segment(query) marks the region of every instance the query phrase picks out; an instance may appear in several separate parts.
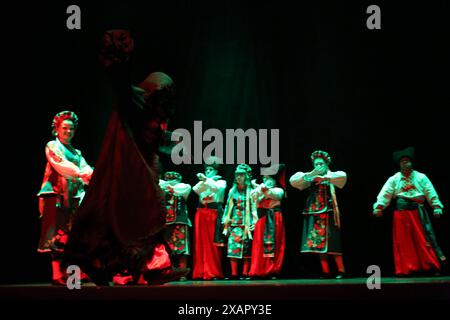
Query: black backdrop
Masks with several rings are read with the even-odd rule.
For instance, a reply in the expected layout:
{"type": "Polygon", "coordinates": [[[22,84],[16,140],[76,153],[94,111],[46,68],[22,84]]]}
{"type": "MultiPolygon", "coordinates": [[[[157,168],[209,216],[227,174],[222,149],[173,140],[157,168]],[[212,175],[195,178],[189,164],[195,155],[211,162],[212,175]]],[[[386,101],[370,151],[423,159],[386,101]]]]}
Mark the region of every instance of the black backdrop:
{"type": "MultiPolygon", "coordinates": [[[[169,129],[184,128],[192,130],[194,120],[203,120],[203,128],[275,128],[280,129],[281,145],[280,161],[287,164],[287,179],[295,172],[312,169],[309,156],[316,148],[328,151],[333,159],[332,170],[345,170],[348,175],[347,186],[337,194],[343,217],[344,258],[348,271],[355,276],[363,276],[368,265],[378,264],[384,275],[393,275],[390,209],[379,221],[370,216],[371,208],[385,180],[398,170],[391,157],[392,151],[412,145],[416,148],[416,169],[427,174],[433,183],[444,205],[448,209],[448,160],[442,156],[448,147],[446,110],[449,106],[449,63],[448,38],[449,4],[445,1],[429,1],[414,5],[409,3],[377,3],[381,8],[382,30],[368,30],[366,9],[371,2],[353,3],[312,1],[301,3],[266,1],[251,4],[240,1],[181,1],[129,1],[67,2],[41,4],[42,13],[39,28],[35,30],[31,61],[36,69],[30,79],[41,89],[33,102],[31,161],[31,191],[19,195],[21,205],[28,198],[28,206],[12,216],[9,231],[13,231],[14,245],[6,247],[2,282],[37,282],[50,280],[49,257],[36,252],[40,228],[36,194],[39,189],[45,165],[44,146],[51,137],[51,120],[55,113],[71,107],[80,117],[80,126],[73,143],[82,150],[87,161],[94,166],[114,98],[109,81],[97,60],[98,42],[105,29],[128,28],[134,36],[133,81],[138,84],[149,72],[162,71],[171,75],[177,85],[177,111],[169,129]],[[66,25],[66,7],[77,3],[81,8],[81,30],[67,30],[66,25]]],[[[289,186],[284,208],[287,227],[287,251],[283,276],[304,277],[314,274],[320,267],[316,257],[300,254],[301,218],[300,214],[306,195],[289,186]]],[[[433,224],[444,253],[450,254],[449,219],[447,215],[433,224]]],[[[186,183],[196,184],[195,174],[203,168],[199,165],[173,166],[166,158],[163,168],[181,172],[186,183]]],[[[230,185],[234,165],[226,165],[223,173],[230,185]]],[[[198,198],[193,192],[189,200],[192,216],[198,198]]]]}

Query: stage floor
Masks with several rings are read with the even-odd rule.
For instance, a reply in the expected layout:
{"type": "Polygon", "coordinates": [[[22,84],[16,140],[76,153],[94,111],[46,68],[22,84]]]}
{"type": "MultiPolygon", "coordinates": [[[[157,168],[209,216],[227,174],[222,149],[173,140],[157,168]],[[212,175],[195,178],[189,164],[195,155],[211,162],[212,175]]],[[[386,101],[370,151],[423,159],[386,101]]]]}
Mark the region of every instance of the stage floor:
{"type": "Polygon", "coordinates": [[[130,300],[189,301],[214,301],[219,302],[225,299],[261,301],[329,300],[370,300],[374,299],[403,300],[416,299],[439,300],[450,300],[450,277],[391,278],[381,278],[380,289],[369,289],[367,285],[367,278],[354,278],[337,280],[333,279],[295,279],[232,281],[195,281],[173,282],[162,285],[144,286],[124,286],[98,287],[93,284],[85,284],[79,289],[70,290],[66,287],[58,287],[47,284],[32,284],[0,285],[0,297],[3,301],[10,300],[130,300]]]}

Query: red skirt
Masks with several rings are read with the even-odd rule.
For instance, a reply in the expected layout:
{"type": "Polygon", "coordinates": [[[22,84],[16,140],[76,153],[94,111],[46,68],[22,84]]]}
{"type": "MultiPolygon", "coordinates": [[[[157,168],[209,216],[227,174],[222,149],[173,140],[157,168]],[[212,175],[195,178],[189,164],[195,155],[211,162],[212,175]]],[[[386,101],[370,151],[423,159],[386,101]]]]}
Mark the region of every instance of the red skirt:
{"type": "Polygon", "coordinates": [[[264,234],[266,219],[266,215],[257,221],[253,235],[253,242],[251,264],[249,275],[252,276],[258,276],[263,277],[280,273],[282,268],[285,251],[285,228],[282,213],[280,212],[274,212],[275,232],[275,244],[274,257],[264,257],[264,234]]]}
{"type": "Polygon", "coordinates": [[[423,226],[417,209],[415,210],[395,210],[393,217],[393,249],[396,275],[408,275],[415,271],[428,270],[440,270],[440,266],[438,258],[431,244],[426,239],[423,226]]]}
{"type": "Polygon", "coordinates": [[[209,280],[215,278],[223,278],[222,263],[222,248],[214,244],[214,239],[217,215],[217,210],[209,208],[198,208],[195,215],[194,232],[193,270],[192,278],[197,279],[202,279],[209,280]]]}

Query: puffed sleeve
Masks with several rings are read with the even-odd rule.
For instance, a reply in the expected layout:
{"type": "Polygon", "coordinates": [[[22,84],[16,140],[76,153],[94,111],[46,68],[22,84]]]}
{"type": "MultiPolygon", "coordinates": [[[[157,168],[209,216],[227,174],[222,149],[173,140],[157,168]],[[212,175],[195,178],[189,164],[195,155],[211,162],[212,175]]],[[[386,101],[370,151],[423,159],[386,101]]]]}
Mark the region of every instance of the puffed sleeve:
{"type": "Polygon", "coordinates": [[[226,188],[226,182],[223,180],[216,180],[209,178],[208,178],[204,181],[199,181],[193,188],[194,192],[198,194],[200,194],[208,190],[214,193],[226,188]]]}
{"type": "Polygon", "coordinates": [[[184,198],[186,201],[191,191],[191,186],[188,184],[183,183],[179,183],[174,186],[173,185],[174,195],[184,197],[184,198]]]}
{"type": "Polygon", "coordinates": [[[47,145],[45,149],[46,157],[51,166],[55,169],[58,173],[66,178],[71,179],[79,178],[81,171],[75,164],[67,160],[63,153],[58,148],[55,142],[51,141],[47,145]]]}
{"type": "Polygon", "coordinates": [[[377,201],[373,206],[373,210],[382,210],[386,208],[390,203],[394,195],[395,179],[394,175],[393,177],[390,177],[384,185],[377,197],[377,201]]]}
{"type": "Polygon", "coordinates": [[[281,201],[284,195],[284,190],[281,188],[275,188],[277,187],[269,189],[265,196],[268,198],[275,200],[281,201]]]}
{"type": "Polygon", "coordinates": [[[430,206],[434,209],[443,209],[443,206],[433,185],[429,179],[426,175],[423,175],[420,182],[423,188],[423,191],[426,198],[430,206]]]}
{"type": "Polygon", "coordinates": [[[300,172],[298,172],[291,176],[290,180],[289,180],[291,185],[295,188],[300,189],[298,190],[303,190],[307,188],[311,185],[311,182],[305,179],[306,173],[300,172]]]}
{"type": "Polygon", "coordinates": [[[263,184],[259,184],[256,188],[253,189],[250,193],[251,196],[254,201],[258,202],[262,199],[264,195],[261,189],[261,188],[263,184]]]}
{"type": "Polygon", "coordinates": [[[339,188],[343,188],[346,183],[347,179],[347,175],[346,173],[342,171],[338,171],[334,172],[329,171],[326,176],[329,180],[329,182],[339,188]]]}

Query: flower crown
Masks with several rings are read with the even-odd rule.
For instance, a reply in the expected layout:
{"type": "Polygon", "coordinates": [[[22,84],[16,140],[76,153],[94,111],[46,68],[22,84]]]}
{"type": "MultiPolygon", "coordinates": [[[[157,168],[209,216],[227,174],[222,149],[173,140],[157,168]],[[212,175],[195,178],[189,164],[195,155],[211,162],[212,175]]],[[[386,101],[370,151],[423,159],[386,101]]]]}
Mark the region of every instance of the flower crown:
{"type": "Polygon", "coordinates": [[[243,173],[247,174],[250,179],[252,176],[252,171],[251,167],[248,164],[242,163],[240,164],[239,164],[235,171],[235,174],[243,173]]]}
{"type": "Polygon", "coordinates": [[[77,128],[78,124],[78,117],[74,112],[70,111],[61,111],[54,116],[52,123],[52,131],[55,136],[56,132],[56,131],[60,124],[65,120],[70,120],[73,122],[75,129],[77,128]]]}
{"type": "Polygon", "coordinates": [[[328,166],[331,162],[331,158],[327,152],[318,150],[316,151],[314,151],[311,155],[311,159],[313,163],[315,159],[320,158],[324,159],[328,166]]]}

